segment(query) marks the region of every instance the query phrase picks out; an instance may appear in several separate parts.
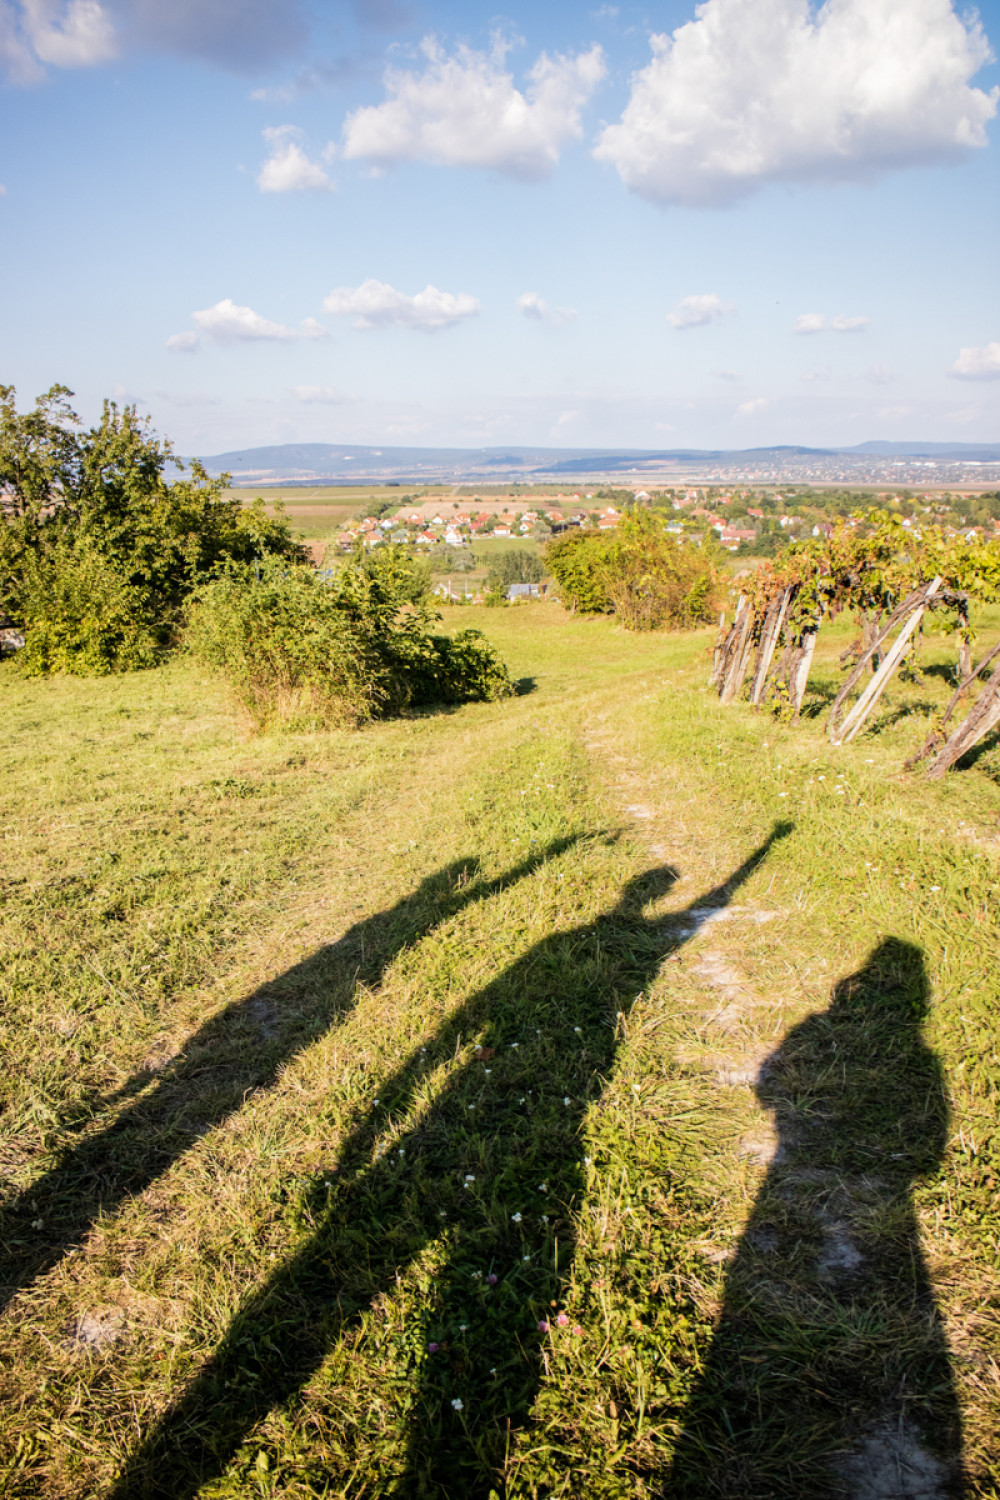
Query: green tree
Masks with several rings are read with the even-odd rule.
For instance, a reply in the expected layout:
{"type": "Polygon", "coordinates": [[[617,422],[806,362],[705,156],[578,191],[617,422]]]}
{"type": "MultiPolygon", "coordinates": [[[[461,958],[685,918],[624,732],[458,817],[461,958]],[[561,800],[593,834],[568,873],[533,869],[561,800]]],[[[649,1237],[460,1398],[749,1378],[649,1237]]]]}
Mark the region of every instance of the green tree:
{"type": "Polygon", "coordinates": [[[504,589],[511,584],[540,582],[546,575],[545,567],[536,553],[518,548],[513,548],[493,553],[488,559],[487,586],[492,590],[504,589]]]}
{"type": "Polygon", "coordinates": [[[60,670],[87,674],[150,665],[175,636],[186,597],[225,560],[244,562],[274,554],[295,558],[303,556],[282,515],[268,516],[261,500],[248,510],[228,492],[228,475],[212,478],[196,460],[187,468],[133,407],[104,402],[100,423],[85,431],[69,404],[71,391],[56,384],[25,414],[17,412],[14,387],[0,385],[0,612],[26,631],[26,646],[19,663],[29,672],[60,670]]]}
{"type": "Polygon", "coordinates": [[[604,567],[611,544],[610,533],[603,533],[595,529],[573,528],[548,543],[544,553],[547,566],[557,582],[561,599],[568,609],[585,613],[605,613],[611,611],[612,605],[607,589],[604,567]]]}

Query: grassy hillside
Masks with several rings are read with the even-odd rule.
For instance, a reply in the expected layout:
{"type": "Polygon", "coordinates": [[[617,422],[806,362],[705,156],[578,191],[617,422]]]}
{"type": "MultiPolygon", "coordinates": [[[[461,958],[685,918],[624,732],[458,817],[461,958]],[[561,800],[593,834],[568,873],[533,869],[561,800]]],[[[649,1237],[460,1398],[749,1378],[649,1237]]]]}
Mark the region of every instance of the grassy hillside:
{"type": "Polygon", "coordinates": [[[901,1494],[998,1495],[1000,1256],[996,901],[1000,751],[989,743],[971,766],[932,786],[899,770],[947,693],[953,642],[928,637],[924,680],[893,687],[870,734],[833,751],[817,717],[834,692],[847,625],[825,632],[805,721],[791,729],[744,707],[722,709],[705,685],[711,635],[633,636],[546,605],[447,612],[446,627],[480,626],[498,644],[524,691],[514,700],[373,725],[359,733],[247,738],[218,684],[185,665],[106,681],[21,681],[0,667],[2,757],[0,1199],[0,1490],[23,1499],[144,1496],[792,1497],[901,1494]]]}

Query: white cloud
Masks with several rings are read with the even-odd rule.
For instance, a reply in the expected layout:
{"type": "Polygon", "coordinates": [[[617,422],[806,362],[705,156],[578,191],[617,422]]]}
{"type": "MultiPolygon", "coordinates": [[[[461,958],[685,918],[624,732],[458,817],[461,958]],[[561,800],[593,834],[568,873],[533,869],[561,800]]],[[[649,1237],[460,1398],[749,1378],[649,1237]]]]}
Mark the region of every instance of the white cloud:
{"type": "Polygon", "coordinates": [[[823,331],[826,326],[825,314],[820,313],[805,313],[797,317],[794,324],[794,333],[808,335],[823,331]]]}
{"type": "Polygon", "coordinates": [[[299,0],[106,0],[105,5],[96,0],[0,0],[0,66],[18,83],[36,82],[44,76],[45,64],[58,68],[92,67],[116,57],[121,49],[174,53],[238,71],[273,64],[276,59],[300,50],[308,35],[299,0]]]}
{"type": "Polygon", "coordinates": [[[165,346],[173,351],[191,353],[199,347],[202,338],[211,342],[224,344],[260,341],[291,341],[326,337],[326,330],[315,319],[307,318],[295,329],[268,320],[249,307],[236,304],[227,297],[208,309],[197,311],[191,315],[197,331],[189,330],[169,337],[165,346]]]}
{"type": "Polygon", "coordinates": [[[735,417],[740,417],[753,415],[768,405],[768,399],[763,397],[749,400],[739,405],[734,414],[735,417]]]}
{"type": "Polygon", "coordinates": [[[551,307],[541,296],[533,292],[526,292],[516,299],[516,307],[526,318],[550,323],[554,327],[560,327],[575,320],[577,316],[576,310],[568,307],[551,307]]]}
{"type": "Polygon", "coordinates": [[[573,409],[566,409],[560,413],[550,429],[549,436],[554,439],[564,436],[566,432],[577,424],[582,416],[581,410],[573,409]]]}
{"type": "Polygon", "coordinates": [[[107,61],[118,54],[118,40],[110,12],[96,0],[0,0],[0,58],[8,75],[18,83],[36,82],[43,76],[45,64],[65,69],[90,66],[107,61]]]}
{"type": "Polygon", "coordinates": [[[292,389],[292,394],[295,400],[304,404],[343,404],[348,398],[333,388],[320,386],[295,385],[292,389]]]}
{"type": "Polygon", "coordinates": [[[725,303],[715,294],[695,294],[682,298],[671,312],[667,314],[667,320],[675,329],[683,330],[720,321],[733,310],[731,305],[725,303]]]}
{"type": "MultiPolygon", "coordinates": [[[[301,132],[294,125],[266,128],[262,133],[271,146],[271,154],[262,166],[256,180],[260,191],[278,193],[313,190],[334,191],[336,186],[319,163],[311,161],[299,143],[301,132]]],[[[333,154],[329,146],[324,156],[328,157],[333,154]]]]}
{"type": "Polygon", "coordinates": [[[359,108],[345,120],[343,154],[347,159],[364,159],[384,167],[400,161],[423,161],[441,165],[488,168],[522,179],[538,179],[549,175],[559,159],[561,147],[582,135],[581,110],[606,72],[602,50],[598,45],[574,57],[541,55],[530,71],[528,87],[521,93],[504,65],[508,45],[497,37],[489,54],[462,46],[450,57],[432,36],[421,44],[426,64],[421,72],[390,68],[383,79],[389,96],[381,105],[359,108]]]}
{"type": "Polygon", "coordinates": [[[960,20],[948,0],[828,0],[814,16],[808,0],[707,0],[697,8],[697,18],[669,34],[651,36],[652,61],[633,77],[630,98],[620,121],[602,130],[594,155],[615,166],[628,189],[656,202],[704,205],[730,202],[769,182],[869,180],[887,170],[956,159],[987,143],[985,124],[996,114],[998,94],[969,87],[969,80],[991,57],[988,41],[974,12],[960,20]]]}
{"type": "Polygon", "coordinates": [[[994,341],[982,346],[971,346],[962,348],[956,361],[949,372],[953,377],[970,380],[989,380],[1000,379],[1000,341],[994,341]]]}
{"type": "Polygon", "coordinates": [[[794,324],[794,332],[798,334],[809,335],[831,330],[843,333],[860,332],[869,326],[871,321],[869,317],[838,315],[833,317],[828,324],[825,313],[805,313],[797,317],[794,324]]]}
{"type": "Polygon", "coordinates": [[[378,280],[370,278],[356,288],[343,287],[334,289],[324,301],[324,308],[333,315],[354,317],[354,327],[365,330],[393,326],[428,332],[435,332],[452,326],[479,313],[480,302],[469,294],[442,292],[431,284],[415,296],[409,296],[378,280]]]}

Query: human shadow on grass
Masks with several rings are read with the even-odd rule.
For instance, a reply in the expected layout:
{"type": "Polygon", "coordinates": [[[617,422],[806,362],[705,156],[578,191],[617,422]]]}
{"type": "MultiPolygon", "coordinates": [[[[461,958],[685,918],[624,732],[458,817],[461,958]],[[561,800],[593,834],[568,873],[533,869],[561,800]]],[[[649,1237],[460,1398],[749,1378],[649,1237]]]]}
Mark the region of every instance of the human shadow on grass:
{"type": "Polygon", "coordinates": [[[174,1056],[139,1068],[119,1090],[93,1107],[84,1125],[114,1109],[113,1123],[64,1149],[50,1170],[0,1208],[0,1308],[80,1243],[98,1217],[115,1211],[125,1199],[144,1191],[203,1135],[242,1108],[249,1094],[272,1086],[283,1066],[351,1012],[362,989],[377,984],[389,963],[406,947],[461,911],[524,878],[576,841],[571,838],[555,841],[495,879],[478,878],[475,859],[457,860],[431,875],[392,908],[359,921],[338,940],[211,1017],[174,1056]]]}
{"type": "MultiPolygon", "coordinates": [[[[321,1453],[326,1422],[333,1447],[359,1454],[373,1391],[363,1391],[353,1415],[346,1412],[344,1390],[297,1399],[329,1354],[363,1336],[359,1320],[409,1271],[422,1289],[419,1308],[390,1355],[401,1440],[372,1438],[378,1452],[363,1462],[368,1494],[485,1498],[501,1492],[507,1445],[529,1415],[537,1388],[548,1323],[556,1324],[560,1290],[574,1253],[573,1221],[588,1181],[581,1127],[584,1114],[600,1097],[614,1064],[619,1016],[653,980],[663,960],[699,928],[707,911],[725,907],[791,825],[781,824],[727,880],[669,919],[649,917],[644,910],[677,879],[671,868],[655,869],[625,885],[618,903],[591,923],[548,935],[471,996],[379,1086],[379,1099],[307,1190],[300,1208],[317,1230],[240,1309],[211,1360],[142,1443],[110,1494],[113,1500],[159,1497],[185,1500],[227,1470],[248,1434],[276,1407],[304,1423],[321,1453]],[[430,1094],[426,1080],[435,1066],[447,1069],[430,1094]],[[428,1253],[438,1260],[432,1279],[422,1267],[428,1253]]],[[[317,1459],[311,1468],[296,1467],[296,1480],[322,1488],[331,1478],[317,1459]]],[[[238,1463],[230,1482],[254,1482],[238,1463]]]]}
{"type": "Polygon", "coordinates": [[[961,1495],[961,1425],[944,1333],[923,1258],[912,1196],[912,1183],[937,1169],[945,1147],[948,1117],[941,1066],[920,1035],[929,1000],[921,949],[891,937],[873,949],[861,970],[836,984],[830,1007],[797,1025],[762,1066],[756,1087],[761,1103],[774,1114],[778,1147],[725,1280],[723,1309],[703,1373],[692,1396],[665,1495],[672,1500],[780,1500],[846,1495],[856,1500],[938,1500],[961,1495]]]}

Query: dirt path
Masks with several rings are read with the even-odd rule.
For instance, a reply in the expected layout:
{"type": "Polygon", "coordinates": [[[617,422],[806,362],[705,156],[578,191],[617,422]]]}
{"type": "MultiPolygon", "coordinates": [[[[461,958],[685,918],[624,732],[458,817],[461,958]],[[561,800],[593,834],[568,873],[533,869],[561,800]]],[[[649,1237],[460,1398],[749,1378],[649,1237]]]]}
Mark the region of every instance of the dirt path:
{"type": "MultiPolygon", "coordinates": [[[[888,1186],[872,1171],[851,1172],[840,1166],[834,1120],[806,1121],[780,1097],[788,1082],[783,1040],[818,1024],[800,998],[773,979],[781,971],[787,911],[749,899],[744,904],[687,909],[675,992],[684,1014],[676,1060],[704,1075],[733,1128],[724,1157],[710,1168],[727,1181],[734,1212],[702,1249],[706,1262],[724,1269],[721,1283],[707,1280],[702,1293],[713,1305],[718,1348],[728,1323],[739,1323],[749,1309],[816,1320],[817,1301],[824,1300],[837,1316],[854,1314],[867,1298],[885,1312],[884,1263],[893,1262],[893,1236],[880,1233],[879,1213],[892,1195],[888,1186]],[[796,1234],[809,1243],[811,1264],[805,1278],[781,1242],[791,1216],[796,1234]],[[745,970],[748,951],[755,959],[756,978],[745,970]],[[814,1282],[803,1298],[803,1280],[814,1282]]],[[[963,1493],[959,1462],[931,1452],[899,1392],[887,1392],[880,1408],[859,1409],[856,1390],[829,1392],[842,1420],[830,1427],[825,1491],[853,1500],[948,1500],[963,1493]]],[[[707,885],[720,861],[711,851],[720,829],[703,823],[695,796],[680,804],[665,792],[664,778],[624,747],[619,725],[607,720],[590,727],[584,740],[596,772],[652,858],[679,868],[685,894],[697,879],[707,885]]],[[[744,1461],[734,1440],[729,1457],[708,1465],[721,1494],[758,1496],[754,1456],[744,1461]]],[[[931,1358],[946,1365],[943,1331],[935,1325],[926,1340],[931,1358]]],[[[684,1457],[674,1471],[676,1494],[688,1494],[684,1457]]],[[[950,1444],[958,1449],[957,1414],[950,1444]]],[[[759,1364],[768,1357],[755,1352],[748,1357],[759,1364]]],[[[704,1443],[708,1423],[694,1441],[704,1443]]]]}

